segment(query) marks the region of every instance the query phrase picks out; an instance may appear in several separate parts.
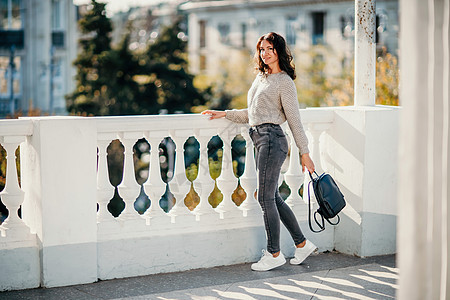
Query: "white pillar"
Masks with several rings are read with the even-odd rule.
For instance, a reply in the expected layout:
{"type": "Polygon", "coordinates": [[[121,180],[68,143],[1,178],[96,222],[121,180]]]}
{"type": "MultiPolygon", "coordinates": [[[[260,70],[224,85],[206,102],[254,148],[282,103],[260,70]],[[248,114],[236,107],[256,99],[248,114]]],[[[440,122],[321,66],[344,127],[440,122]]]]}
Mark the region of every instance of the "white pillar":
{"type": "Polygon", "coordinates": [[[187,207],[184,202],[186,196],[190,190],[191,184],[186,176],[184,156],[184,144],[189,136],[189,132],[177,131],[173,130],[170,135],[176,146],[176,153],[175,162],[174,175],[169,183],[170,190],[174,195],[176,200],[175,204],[170,211],[169,214],[172,218],[172,221],[175,221],[175,217],[179,216],[192,215],[191,211],[187,207]]]}
{"type": "Polygon", "coordinates": [[[95,120],[91,118],[47,118],[32,118],[34,126],[33,134],[21,148],[21,155],[22,187],[25,191],[25,199],[22,208],[22,215],[26,224],[30,226],[31,231],[37,235],[40,250],[41,268],[41,286],[46,287],[53,287],[95,282],[97,278],[97,182],[96,178],[97,154],[97,133],[95,120]]]}
{"type": "MultiPolygon", "coordinates": [[[[292,208],[296,205],[306,204],[302,200],[298,192],[301,186],[304,181],[305,177],[304,173],[302,172],[302,168],[300,160],[299,150],[295,143],[292,133],[289,130],[290,146],[291,146],[290,150],[289,167],[287,171],[284,175],[285,180],[289,187],[291,191],[289,196],[285,202],[292,208]]],[[[305,185],[303,189],[303,195],[305,192],[305,185]]]]}
{"type": "Polygon", "coordinates": [[[401,0],[400,5],[401,16],[400,57],[401,76],[400,89],[400,98],[403,108],[400,125],[399,188],[398,253],[400,272],[398,299],[445,299],[449,297],[448,269],[449,263],[448,213],[449,131],[449,42],[449,0],[401,0]]]}
{"type": "Polygon", "coordinates": [[[161,207],[159,203],[162,196],[166,190],[166,183],[162,180],[161,175],[159,157],[159,146],[165,135],[161,132],[155,131],[157,132],[147,132],[145,136],[151,147],[150,154],[151,157],[149,169],[149,175],[147,180],[144,184],[144,189],[146,193],[150,197],[151,205],[145,214],[145,218],[167,217],[166,213],[164,211],[161,207]]]}
{"type": "Polygon", "coordinates": [[[98,223],[100,223],[115,220],[110,212],[109,212],[107,207],[111,199],[113,198],[115,190],[114,186],[110,183],[109,176],[107,158],[107,149],[112,140],[115,139],[115,134],[98,134],[98,159],[97,182],[97,201],[99,206],[97,214],[97,219],[98,223]]]}
{"type": "Polygon", "coordinates": [[[119,216],[119,220],[136,220],[140,218],[139,213],[135,210],[134,206],[134,202],[135,202],[140,193],[140,185],[136,181],[134,164],[134,160],[133,156],[134,152],[133,148],[137,140],[143,136],[140,132],[125,132],[122,134],[120,134],[120,140],[124,147],[124,162],[123,177],[121,182],[118,187],[118,193],[125,203],[125,207],[119,216]]]}
{"type": "Polygon", "coordinates": [[[234,174],[233,170],[233,166],[231,148],[231,144],[234,136],[231,132],[226,130],[220,134],[220,136],[223,142],[223,146],[222,167],[220,176],[217,179],[217,185],[223,195],[223,199],[216,209],[216,211],[220,213],[220,218],[223,220],[224,214],[237,212],[238,208],[232,200],[232,195],[235,189],[237,188],[238,180],[234,174]]]}
{"type": "Polygon", "coordinates": [[[240,179],[240,183],[246,194],[246,198],[242,204],[238,207],[243,211],[243,215],[246,217],[249,210],[251,214],[252,213],[256,212],[260,214],[262,212],[260,206],[257,201],[255,197],[255,193],[257,188],[257,180],[256,165],[254,155],[253,144],[248,132],[248,128],[242,128],[241,133],[244,138],[246,142],[246,149],[245,168],[243,173],[240,179]]]}
{"type": "Polygon", "coordinates": [[[200,202],[193,211],[196,217],[196,220],[199,221],[201,216],[207,214],[211,215],[216,213],[209,202],[208,198],[215,186],[215,182],[210,176],[207,146],[211,138],[214,133],[210,130],[196,130],[195,136],[198,141],[200,145],[200,154],[198,168],[198,173],[197,177],[194,181],[194,186],[195,190],[200,197],[200,202]]]}
{"type": "Polygon", "coordinates": [[[376,47],[375,38],[376,30],[375,26],[376,12],[376,0],[355,0],[355,62],[354,85],[354,106],[368,106],[375,105],[375,90],[376,56],[376,47]]]}

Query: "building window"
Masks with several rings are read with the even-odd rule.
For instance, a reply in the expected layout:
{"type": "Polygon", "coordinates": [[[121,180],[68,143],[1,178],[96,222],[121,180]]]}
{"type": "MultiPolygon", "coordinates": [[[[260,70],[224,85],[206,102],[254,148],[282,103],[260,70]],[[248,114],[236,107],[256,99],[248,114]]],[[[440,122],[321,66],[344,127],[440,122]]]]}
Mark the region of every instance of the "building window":
{"type": "Polygon", "coordinates": [[[218,30],[220,35],[219,39],[222,44],[229,44],[230,40],[229,42],[230,24],[228,23],[220,23],[218,26],[218,30]]]}
{"type": "Polygon", "coordinates": [[[60,10],[61,2],[58,0],[52,0],[52,29],[54,30],[58,30],[62,29],[61,22],[61,8],[60,10]]]}
{"type": "Polygon", "coordinates": [[[242,47],[245,48],[246,46],[247,30],[247,25],[246,23],[242,23],[241,25],[242,37],[242,47]]]}
{"type": "Polygon", "coordinates": [[[292,16],[288,16],[286,22],[286,42],[290,45],[295,45],[296,41],[296,17],[292,16]]]}
{"type": "Polygon", "coordinates": [[[15,29],[23,29],[23,17],[22,0],[11,0],[9,1],[0,1],[0,29],[4,29],[8,30],[15,29]]]}
{"type": "Polygon", "coordinates": [[[199,22],[200,40],[199,39],[200,47],[201,48],[205,48],[206,46],[206,21],[202,20],[200,21],[199,22]]]}
{"type": "Polygon", "coordinates": [[[313,12],[312,15],[312,44],[315,45],[324,44],[324,29],[325,13],[323,12],[313,12]]]}
{"type": "Polygon", "coordinates": [[[13,100],[15,109],[18,109],[17,105],[21,96],[21,61],[19,56],[10,57],[4,56],[0,56],[0,115],[6,115],[11,113],[11,100],[13,100]],[[11,65],[11,59],[13,60],[11,65]]]}
{"type": "Polygon", "coordinates": [[[340,26],[341,34],[344,38],[345,34],[345,28],[347,25],[346,18],[343,16],[341,16],[340,19],[340,26]]]}

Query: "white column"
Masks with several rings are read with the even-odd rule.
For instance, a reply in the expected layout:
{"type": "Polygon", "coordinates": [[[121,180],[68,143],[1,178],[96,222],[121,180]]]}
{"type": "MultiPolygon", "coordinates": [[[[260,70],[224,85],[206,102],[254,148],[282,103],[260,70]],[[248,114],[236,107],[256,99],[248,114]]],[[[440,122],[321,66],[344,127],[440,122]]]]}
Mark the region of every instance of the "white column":
{"type": "MultiPolygon", "coordinates": [[[[289,132],[289,137],[291,142],[290,153],[289,166],[287,171],[284,175],[284,178],[291,191],[289,196],[285,201],[292,209],[296,204],[300,204],[303,202],[298,192],[303,181],[305,181],[304,178],[305,177],[302,171],[302,167],[300,161],[299,150],[295,143],[294,139],[291,132],[289,132]]],[[[305,193],[305,185],[302,192],[305,193]]]]}
{"type": "Polygon", "coordinates": [[[375,105],[375,84],[376,62],[376,45],[375,41],[376,27],[376,0],[355,0],[355,57],[354,90],[354,106],[362,106],[375,105]]]}
{"type": "Polygon", "coordinates": [[[136,219],[141,216],[139,214],[134,207],[134,202],[135,202],[140,193],[140,185],[136,182],[134,164],[133,154],[134,154],[133,148],[137,140],[142,137],[142,134],[137,132],[124,132],[126,133],[119,134],[120,140],[124,147],[124,162],[123,177],[121,182],[118,187],[118,192],[121,197],[125,203],[125,207],[121,214],[119,215],[118,220],[127,220],[136,219]]]}
{"type": "Polygon", "coordinates": [[[200,197],[200,202],[195,208],[193,212],[196,216],[196,220],[200,220],[200,216],[206,214],[211,214],[215,213],[214,209],[213,209],[208,200],[209,195],[210,195],[214,188],[215,184],[214,180],[210,176],[208,156],[207,149],[207,145],[211,138],[214,133],[207,130],[196,130],[195,136],[198,141],[200,145],[200,154],[198,168],[198,173],[197,177],[194,181],[194,188],[200,197]]]}
{"type": "Polygon", "coordinates": [[[231,143],[234,136],[230,132],[230,130],[225,130],[220,136],[223,142],[222,170],[220,175],[217,179],[217,185],[223,195],[223,199],[216,209],[220,214],[220,218],[223,219],[225,213],[229,212],[230,213],[238,211],[237,207],[232,200],[232,195],[234,191],[237,187],[238,180],[233,171],[233,165],[231,151],[231,143]]]}
{"type": "Polygon", "coordinates": [[[257,188],[257,177],[255,159],[254,155],[253,144],[248,132],[248,128],[243,128],[241,133],[244,138],[246,142],[246,148],[245,169],[240,179],[240,183],[246,194],[246,198],[244,201],[239,207],[243,212],[243,215],[247,217],[248,211],[253,211],[259,209],[259,212],[261,212],[260,206],[255,198],[255,192],[257,188]]]}
{"type": "MultiPolygon", "coordinates": [[[[313,160],[315,165],[316,173],[319,175],[324,172],[324,170],[322,164],[321,156],[320,141],[320,137],[330,126],[330,124],[326,123],[311,123],[308,127],[310,134],[311,132],[312,138],[312,142],[311,140],[312,147],[312,151],[311,156],[313,160]]],[[[307,177],[309,178],[309,174],[307,177]]]]}
{"type": "Polygon", "coordinates": [[[448,236],[437,236],[436,225],[439,223],[444,235],[448,227],[448,196],[442,197],[448,186],[448,85],[448,12],[449,8],[447,0],[401,0],[400,4],[402,33],[400,37],[400,65],[402,75],[400,85],[400,101],[403,107],[400,125],[399,179],[398,258],[400,273],[398,299],[448,299],[447,283],[448,261],[448,236]],[[446,64],[443,71],[440,59],[441,46],[445,48],[446,64]],[[442,14],[446,20],[446,35],[436,35],[442,28],[442,14]],[[434,182],[440,178],[447,180],[437,187],[434,182]],[[440,265],[436,264],[436,251],[439,259],[444,259],[440,265]],[[441,203],[443,208],[439,214],[435,210],[441,203]],[[447,99],[441,99],[442,91],[446,92],[447,99]],[[445,123],[442,123],[442,116],[446,116],[445,123]],[[446,73],[445,82],[440,80],[446,73]],[[438,139],[441,135],[443,140],[438,139]]]}
{"type": "Polygon", "coordinates": [[[442,207],[443,207],[443,200],[448,200],[442,198],[442,184],[443,134],[443,129],[442,125],[443,119],[443,48],[443,18],[444,0],[429,1],[429,21],[428,63],[428,70],[429,74],[428,81],[428,110],[429,126],[427,143],[428,147],[428,157],[429,161],[427,179],[428,179],[427,186],[429,198],[428,209],[428,218],[429,222],[428,239],[432,239],[434,244],[439,246],[428,248],[428,256],[430,260],[427,266],[429,274],[428,280],[431,282],[430,299],[437,299],[440,293],[441,281],[442,272],[445,271],[442,267],[442,254],[447,251],[443,247],[443,242],[446,237],[442,236],[442,230],[444,218],[442,207]]]}
{"type": "Polygon", "coordinates": [[[16,163],[16,157],[15,152],[21,142],[25,141],[25,137],[21,136],[7,136],[2,139],[0,137],[0,142],[6,151],[7,156],[6,175],[6,183],[4,188],[0,195],[2,201],[8,210],[8,217],[1,225],[2,231],[6,230],[6,234],[8,238],[13,238],[16,236],[19,238],[24,235],[28,235],[31,231],[18,216],[18,210],[24,199],[24,193],[20,187],[18,181],[16,163]]]}
{"type": "Polygon", "coordinates": [[[145,136],[149,143],[151,147],[150,154],[150,158],[149,175],[147,180],[144,184],[144,189],[146,193],[149,197],[151,201],[151,205],[144,215],[147,218],[161,217],[162,216],[166,217],[166,214],[159,204],[160,200],[166,189],[166,183],[162,180],[161,175],[159,157],[159,146],[161,142],[164,137],[162,133],[158,132],[148,132],[145,136]]]}
{"type": "Polygon", "coordinates": [[[107,149],[112,140],[115,139],[115,134],[103,134],[98,137],[98,158],[97,181],[97,200],[99,207],[97,214],[97,219],[98,223],[114,220],[114,218],[108,210],[107,206],[114,195],[115,187],[110,183],[109,176],[107,158],[107,149]]]}
{"type": "Polygon", "coordinates": [[[173,217],[185,215],[190,215],[191,211],[187,207],[184,202],[184,200],[191,187],[191,183],[189,181],[186,176],[186,171],[184,159],[184,144],[187,139],[190,135],[189,131],[185,133],[179,131],[175,131],[171,133],[171,137],[175,143],[176,147],[175,167],[174,171],[174,175],[169,183],[170,190],[174,194],[176,201],[175,205],[172,208],[169,213],[170,216],[173,217]]]}
{"type": "Polygon", "coordinates": [[[41,287],[52,287],[97,282],[97,182],[96,178],[97,154],[97,130],[95,118],[60,117],[50,118],[42,118],[32,118],[34,126],[33,135],[26,140],[26,151],[21,152],[21,179],[25,193],[25,199],[22,208],[22,214],[26,224],[30,226],[31,231],[36,233],[40,249],[41,269],[41,287]]]}
{"type": "Polygon", "coordinates": [[[450,215],[450,205],[447,200],[450,198],[450,154],[449,156],[450,148],[450,83],[449,85],[450,79],[450,0],[445,0],[443,7],[443,90],[443,144],[442,175],[442,197],[443,201],[442,212],[443,221],[442,225],[443,248],[444,250],[442,254],[442,274],[440,295],[441,299],[449,298],[450,294],[450,276],[449,272],[450,268],[450,238],[448,237],[450,233],[450,222],[448,218],[450,215]]]}

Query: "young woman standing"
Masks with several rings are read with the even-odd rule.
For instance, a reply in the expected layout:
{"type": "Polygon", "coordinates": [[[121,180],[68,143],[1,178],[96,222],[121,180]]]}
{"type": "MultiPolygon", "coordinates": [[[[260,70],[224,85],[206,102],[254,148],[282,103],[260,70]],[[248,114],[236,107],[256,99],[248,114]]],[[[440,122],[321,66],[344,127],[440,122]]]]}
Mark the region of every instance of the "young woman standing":
{"type": "Polygon", "coordinates": [[[250,123],[250,136],[256,149],[256,160],[259,183],[257,195],[258,201],[262,208],[267,239],[267,250],[263,250],[263,257],[256,263],[252,264],[251,269],[257,271],[267,271],[280,266],[286,262],[284,255],[280,252],[280,219],[287,228],[296,246],[295,257],[291,259],[290,264],[300,264],[316,249],[315,245],[304,237],[294,214],[279,194],[278,183],[281,167],[287,156],[288,150],[288,143],[280,124],[287,121],[301,155],[301,161],[303,172],[306,167],[309,172],[314,172],[315,166],[309,155],[308,141],[301,122],[297,97],[296,87],[293,81],[296,77],[291,55],[284,38],[279,34],[272,32],[260,37],[256,46],[255,61],[259,72],[248,92],[247,100],[248,104],[248,109],[219,111],[207,110],[201,113],[210,115],[210,119],[225,118],[238,123],[250,123]]]}

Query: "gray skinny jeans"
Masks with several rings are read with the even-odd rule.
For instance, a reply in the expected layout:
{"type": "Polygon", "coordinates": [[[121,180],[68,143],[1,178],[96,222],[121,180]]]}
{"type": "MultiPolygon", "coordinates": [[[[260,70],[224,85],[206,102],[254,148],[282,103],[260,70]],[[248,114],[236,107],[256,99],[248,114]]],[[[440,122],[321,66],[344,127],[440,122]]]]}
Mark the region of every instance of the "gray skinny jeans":
{"type": "Polygon", "coordinates": [[[257,197],[262,210],[267,238],[267,251],[273,254],[280,251],[280,219],[291,235],[296,245],[302,243],[305,239],[293,212],[281,197],[279,192],[278,181],[282,165],[287,156],[288,150],[288,145],[286,137],[281,127],[277,124],[265,123],[250,128],[250,135],[256,150],[256,163],[259,181],[257,197]]]}

